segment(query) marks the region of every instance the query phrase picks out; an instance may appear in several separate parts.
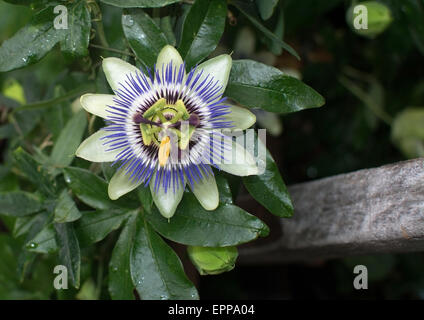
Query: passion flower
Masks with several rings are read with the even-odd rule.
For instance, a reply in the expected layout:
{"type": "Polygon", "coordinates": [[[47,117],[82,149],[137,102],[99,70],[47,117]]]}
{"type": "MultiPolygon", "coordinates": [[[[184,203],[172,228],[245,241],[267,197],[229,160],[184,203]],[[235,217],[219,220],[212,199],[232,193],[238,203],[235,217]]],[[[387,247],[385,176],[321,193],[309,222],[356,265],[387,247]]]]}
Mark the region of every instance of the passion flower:
{"type": "Polygon", "coordinates": [[[114,200],[142,185],[150,187],[154,202],[163,216],[168,218],[172,217],[182,197],[187,183],[205,210],[213,210],[219,205],[219,195],[212,167],[240,176],[259,174],[254,158],[244,148],[216,130],[235,128],[243,130],[253,125],[256,119],[251,112],[243,108],[228,104],[222,96],[228,81],[232,60],[229,55],[221,55],[209,60],[186,72],[185,65],[177,50],[170,46],[165,46],[159,54],[154,70],[141,70],[119,58],[105,58],[102,65],[108,82],[115,94],[86,94],[81,97],[81,105],[89,112],[105,119],[108,125],[83,141],[76,152],[77,156],[93,162],[110,162],[118,168],[109,183],[108,190],[109,197],[114,200]],[[229,148],[235,155],[238,163],[223,161],[224,155],[229,148]],[[211,135],[217,136],[221,139],[212,139],[211,135]]]}

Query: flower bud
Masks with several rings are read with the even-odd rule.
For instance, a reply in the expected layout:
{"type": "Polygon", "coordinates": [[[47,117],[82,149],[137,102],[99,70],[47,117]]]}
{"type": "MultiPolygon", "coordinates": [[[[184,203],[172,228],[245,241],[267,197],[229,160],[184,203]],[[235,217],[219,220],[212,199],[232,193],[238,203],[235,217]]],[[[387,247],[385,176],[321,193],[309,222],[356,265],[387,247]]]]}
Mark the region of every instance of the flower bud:
{"type": "Polygon", "coordinates": [[[219,274],[224,272],[231,271],[235,266],[235,262],[238,256],[238,252],[236,247],[208,247],[190,246],[187,248],[188,254],[190,259],[201,275],[212,275],[219,274]]]}
{"type": "Polygon", "coordinates": [[[392,21],[392,17],[390,9],[385,4],[374,1],[365,1],[352,6],[348,9],[346,17],[347,22],[355,33],[370,38],[374,38],[385,30],[389,26],[392,21]]]}

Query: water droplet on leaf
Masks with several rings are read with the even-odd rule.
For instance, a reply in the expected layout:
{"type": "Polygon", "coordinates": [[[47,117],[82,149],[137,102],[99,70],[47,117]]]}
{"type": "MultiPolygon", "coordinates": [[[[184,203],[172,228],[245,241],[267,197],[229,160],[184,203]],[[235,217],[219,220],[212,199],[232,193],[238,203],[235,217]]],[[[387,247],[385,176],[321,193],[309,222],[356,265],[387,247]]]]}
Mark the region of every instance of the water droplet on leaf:
{"type": "Polygon", "coordinates": [[[38,244],[34,242],[32,242],[28,244],[27,247],[27,248],[32,249],[34,249],[38,247],[38,244]]]}

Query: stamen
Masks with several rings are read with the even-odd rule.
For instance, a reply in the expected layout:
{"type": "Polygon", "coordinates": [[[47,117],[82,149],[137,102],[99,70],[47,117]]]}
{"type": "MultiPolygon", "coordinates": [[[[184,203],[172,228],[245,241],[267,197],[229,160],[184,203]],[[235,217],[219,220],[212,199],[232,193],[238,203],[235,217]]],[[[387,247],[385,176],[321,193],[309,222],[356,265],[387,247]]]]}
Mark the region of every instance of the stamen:
{"type": "Polygon", "coordinates": [[[169,157],[171,146],[170,140],[169,136],[165,136],[161,141],[158,154],[159,162],[160,166],[163,167],[165,166],[169,157]]]}

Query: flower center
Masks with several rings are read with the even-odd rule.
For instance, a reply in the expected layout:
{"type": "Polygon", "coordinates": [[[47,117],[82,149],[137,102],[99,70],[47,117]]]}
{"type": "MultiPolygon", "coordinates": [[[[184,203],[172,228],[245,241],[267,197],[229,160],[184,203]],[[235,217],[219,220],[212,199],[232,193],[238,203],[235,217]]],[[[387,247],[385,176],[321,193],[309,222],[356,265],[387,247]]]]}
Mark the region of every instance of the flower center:
{"type": "Polygon", "coordinates": [[[172,148],[177,148],[184,151],[188,146],[195,129],[199,124],[199,118],[195,113],[189,114],[182,100],[178,100],[173,104],[168,104],[165,98],[161,98],[143,113],[136,113],[133,119],[135,123],[139,125],[144,146],[154,144],[159,147],[158,156],[160,166],[165,166],[169,157],[172,148]]]}

